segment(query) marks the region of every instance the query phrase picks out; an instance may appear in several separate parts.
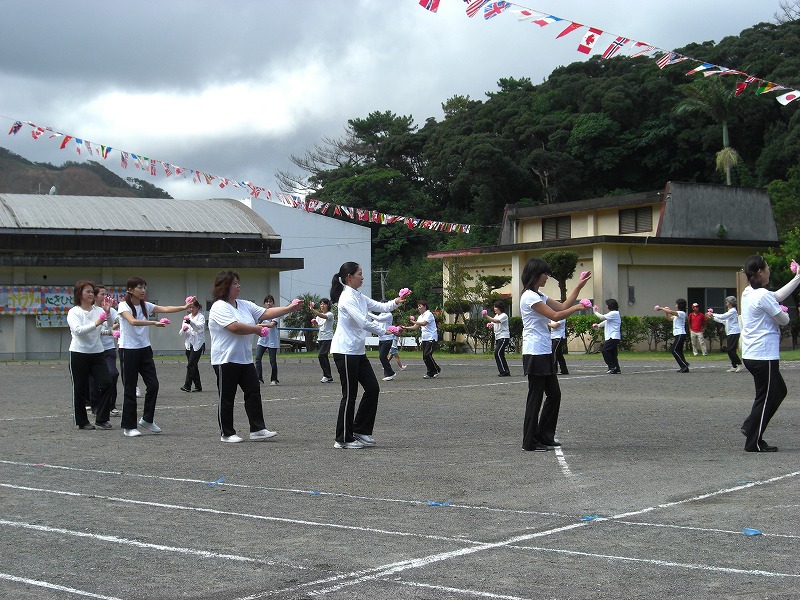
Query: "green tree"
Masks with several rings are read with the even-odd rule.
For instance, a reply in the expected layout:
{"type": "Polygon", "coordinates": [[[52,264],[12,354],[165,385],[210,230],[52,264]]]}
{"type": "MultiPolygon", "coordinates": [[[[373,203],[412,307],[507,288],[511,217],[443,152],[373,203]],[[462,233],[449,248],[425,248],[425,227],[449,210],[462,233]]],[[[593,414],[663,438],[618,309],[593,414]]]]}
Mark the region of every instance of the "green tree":
{"type": "Polygon", "coordinates": [[[542,254],[541,259],[545,261],[550,267],[551,275],[558,283],[561,296],[560,300],[563,302],[567,296],[567,282],[573,277],[579,258],[579,253],[572,251],[549,251],[542,254]]]}

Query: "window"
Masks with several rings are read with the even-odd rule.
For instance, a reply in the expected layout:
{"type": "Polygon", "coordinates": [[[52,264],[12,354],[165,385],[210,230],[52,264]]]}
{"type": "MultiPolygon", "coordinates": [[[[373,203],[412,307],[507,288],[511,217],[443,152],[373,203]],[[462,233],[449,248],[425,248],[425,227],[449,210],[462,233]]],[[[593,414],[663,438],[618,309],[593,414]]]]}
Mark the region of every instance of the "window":
{"type": "Polygon", "coordinates": [[[622,209],[619,213],[619,230],[620,234],[636,233],[652,231],[652,208],[648,206],[630,209],[622,209]]]}
{"type": "Polygon", "coordinates": [[[560,216],[562,217],[546,218],[542,220],[543,231],[542,238],[544,240],[566,239],[571,237],[571,216],[560,216]]]}
{"type": "Polygon", "coordinates": [[[705,312],[709,307],[714,309],[715,312],[726,312],[725,301],[726,296],[737,296],[737,292],[735,288],[688,288],[686,297],[687,301],[687,310],[690,311],[693,303],[698,303],[702,312],[705,312]]]}

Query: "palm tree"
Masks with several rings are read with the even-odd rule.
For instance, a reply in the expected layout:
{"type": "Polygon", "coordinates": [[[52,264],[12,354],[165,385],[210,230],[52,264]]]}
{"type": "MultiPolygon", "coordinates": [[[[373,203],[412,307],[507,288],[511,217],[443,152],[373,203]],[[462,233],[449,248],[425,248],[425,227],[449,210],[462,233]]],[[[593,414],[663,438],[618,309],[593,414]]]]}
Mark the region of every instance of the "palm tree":
{"type": "Polygon", "coordinates": [[[688,97],[679,102],[673,109],[674,114],[700,113],[709,116],[716,122],[722,125],[723,143],[723,148],[716,156],[716,169],[725,172],[727,185],[732,185],[731,174],[731,169],[739,163],[739,156],[736,150],[730,147],[728,123],[738,107],[736,98],[732,90],[723,83],[721,75],[696,80],[691,84],[680,86],[681,91],[688,97]]]}

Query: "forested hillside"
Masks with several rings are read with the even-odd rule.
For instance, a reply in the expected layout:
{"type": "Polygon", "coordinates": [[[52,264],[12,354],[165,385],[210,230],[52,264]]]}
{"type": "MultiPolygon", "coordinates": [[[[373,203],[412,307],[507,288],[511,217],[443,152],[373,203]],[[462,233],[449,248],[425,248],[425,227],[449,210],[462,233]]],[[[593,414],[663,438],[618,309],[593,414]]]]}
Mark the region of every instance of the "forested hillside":
{"type": "Polygon", "coordinates": [[[33,163],[4,148],[0,148],[0,193],[47,193],[55,185],[58,194],[95,196],[171,198],[166,192],[146,181],[133,178],[122,179],[95,161],[79,162],[69,161],[60,166],[44,163],[33,163]]]}
{"type": "Polygon", "coordinates": [[[409,230],[397,226],[375,227],[373,266],[389,268],[389,282],[396,287],[412,278],[425,288],[433,284],[432,273],[414,272],[429,249],[494,244],[505,204],[553,203],[663,188],[668,180],[726,184],[726,169],[717,167],[717,153],[723,149],[723,128],[727,129],[732,158],[730,177],[733,185],[758,186],[778,185],[791,202],[798,203],[800,149],[799,102],[783,106],[775,101],[776,92],[757,94],[753,84],[736,97],[735,88],[744,76],[685,74],[703,61],[738,70],[793,88],[800,87],[800,22],[760,24],[717,43],[697,43],[675,51],[695,59],[659,69],[652,58],[593,58],[556,69],[545,82],[535,85],[521,73],[504,79],[482,100],[456,96],[443,101],[444,119],[416,125],[411,116],[399,116],[381,106],[367,116],[350,119],[344,139],[325,139],[303,157],[292,157],[301,173],[279,173],[280,184],[289,191],[312,191],[313,198],[392,213],[474,225],[469,235],[409,230]]]}

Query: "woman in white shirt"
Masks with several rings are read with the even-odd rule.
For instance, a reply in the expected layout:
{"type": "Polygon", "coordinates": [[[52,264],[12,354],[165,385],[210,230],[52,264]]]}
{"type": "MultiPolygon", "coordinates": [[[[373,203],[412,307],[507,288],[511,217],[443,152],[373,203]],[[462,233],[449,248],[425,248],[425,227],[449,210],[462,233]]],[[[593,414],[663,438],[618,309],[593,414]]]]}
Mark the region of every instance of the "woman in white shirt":
{"type": "Polygon", "coordinates": [[[264,420],[259,378],[253,361],[252,346],[253,335],[266,336],[270,328],[260,325],[262,321],[276,318],[300,309],[303,305],[303,300],[295,299],[286,307],[265,308],[247,300],[239,299],[241,289],[239,273],[234,271],[222,271],[215,278],[212,294],[214,300],[208,318],[211,341],[211,363],[216,375],[219,398],[218,413],[221,441],[231,443],[243,442],[243,438],[237,435],[233,425],[234,402],[237,386],[244,392],[244,406],[249,421],[251,441],[262,441],[275,436],[277,432],[266,429],[264,420]]]}
{"type": "Polygon", "coordinates": [[[146,301],[147,291],[147,281],[141,277],[130,277],[126,284],[126,295],[118,307],[120,330],[119,344],[120,366],[124,392],[123,408],[121,422],[124,436],[135,437],[142,435],[137,426],[137,412],[136,391],[139,375],[142,376],[146,389],[142,416],[138,424],[153,433],[161,433],[161,428],[154,423],[154,414],[159,386],[149,335],[149,326],[165,327],[165,323],[149,320],[148,316],[157,313],[172,313],[189,310],[193,297],[183,306],[160,306],[146,301]]]}
{"type": "Polygon", "coordinates": [[[542,452],[562,445],[554,439],[561,399],[561,393],[556,372],[556,363],[552,347],[548,323],[562,319],[586,307],[576,303],[578,293],[586,284],[591,276],[589,271],[582,273],[576,287],[563,303],[546,296],[540,289],[546,284],[550,271],[549,264],[538,258],[531,258],[527,262],[522,274],[523,293],[520,300],[520,306],[524,332],[528,329],[528,335],[523,335],[524,343],[523,353],[530,356],[527,362],[528,390],[523,431],[523,450],[542,452]]]}
{"type": "Polygon", "coordinates": [[[552,349],[558,366],[560,375],[568,375],[569,373],[564,356],[564,350],[566,346],[566,319],[562,319],[558,321],[551,321],[548,325],[550,332],[552,349]]]}
{"type": "Polygon", "coordinates": [[[386,333],[387,327],[380,325],[371,318],[369,311],[386,312],[394,310],[404,301],[400,297],[388,302],[377,302],[358,291],[364,280],[361,266],[354,262],[345,262],[332,277],[330,296],[331,301],[338,306],[338,321],[331,348],[342,386],[342,396],[338,413],[334,448],[356,449],[374,445],[373,432],[380,388],[372,367],[366,356],[365,340],[368,332],[376,336],[386,333]],[[355,406],[359,383],[365,389],[356,413],[355,406]]]}
{"type": "MultiPolygon", "coordinates": [[[[262,358],[265,352],[269,354],[270,372],[270,385],[278,385],[277,353],[280,347],[280,339],[278,326],[279,322],[277,318],[269,318],[259,324],[269,329],[267,335],[259,337],[257,341],[257,349],[255,363],[256,370],[259,382],[264,383],[263,375],[262,358]]],[[[263,305],[266,310],[273,309],[275,302],[273,295],[267,295],[264,299],[263,305]]]]}
{"type": "Polygon", "coordinates": [[[500,378],[510,376],[510,372],[505,355],[506,350],[510,342],[509,320],[504,301],[496,300],[493,304],[494,317],[486,315],[487,320],[492,323],[495,339],[495,348],[494,355],[500,378]]]}
{"type": "Polygon", "coordinates": [[[104,356],[104,348],[100,337],[107,313],[111,308],[111,298],[105,298],[102,308],[94,304],[95,296],[95,285],[88,281],[78,281],[73,292],[74,306],[68,311],[67,320],[72,337],[69,349],[70,353],[69,369],[73,388],[73,421],[81,430],[108,429],[113,428],[109,422],[111,379],[104,356]],[[90,377],[94,379],[100,391],[100,401],[97,411],[95,425],[90,424],[85,408],[89,402],[90,377]]]}
{"type": "Polygon", "coordinates": [[[673,343],[671,351],[679,367],[678,373],[689,373],[689,364],[686,360],[684,354],[684,348],[686,337],[686,315],[687,301],[682,298],[676,299],[676,311],[667,307],[658,307],[658,310],[664,311],[668,319],[672,321],[673,325],[673,343]]]}
{"type": "Polygon", "coordinates": [[[738,355],[738,348],[741,330],[739,323],[739,316],[737,310],[737,299],[733,296],[728,296],[725,300],[726,312],[722,314],[709,313],[715,322],[724,324],[726,336],[726,346],[729,358],[731,361],[731,368],[727,369],[728,372],[743,372],[742,363],[738,355]]]}
{"type": "Polygon", "coordinates": [[[319,345],[318,356],[318,360],[323,373],[321,383],[329,383],[333,382],[331,367],[329,356],[332,341],[334,333],[334,316],[331,310],[331,301],[327,298],[322,298],[319,303],[319,311],[310,306],[311,312],[323,321],[319,328],[317,339],[319,345]]]}
{"type": "Polygon", "coordinates": [[[601,351],[605,362],[607,366],[607,374],[621,374],[618,358],[618,348],[621,338],[621,319],[618,302],[614,298],[606,300],[606,304],[609,312],[604,314],[594,310],[594,315],[602,321],[592,326],[596,328],[604,328],[605,338],[601,351]]]}
{"type": "Polygon", "coordinates": [[[190,309],[190,313],[184,317],[184,323],[178,332],[185,337],[184,341],[187,360],[185,383],[180,389],[186,392],[191,392],[193,383],[195,392],[202,392],[202,385],[200,377],[199,362],[205,350],[205,337],[206,319],[202,313],[199,301],[195,298],[190,309]]]}
{"type": "Polygon", "coordinates": [[[420,314],[416,319],[413,326],[403,326],[401,329],[411,331],[417,329],[421,329],[421,337],[422,355],[423,361],[426,367],[426,374],[422,377],[428,379],[438,377],[441,372],[441,369],[433,357],[433,351],[435,350],[438,339],[438,331],[434,314],[428,308],[427,300],[421,299],[417,301],[417,308],[420,314]]]}
{"type": "Polygon", "coordinates": [[[770,276],[770,268],[762,256],[752,255],[744,263],[744,273],[750,285],[743,290],[741,303],[742,313],[742,355],[745,367],[753,375],[756,395],[750,414],[743,423],[741,431],[746,437],[745,452],[776,452],[778,447],[769,445],[763,438],[763,432],[788,392],[779,368],[780,327],[789,324],[788,309],[780,304],[800,285],[800,269],[791,281],[775,293],[766,289],[770,276]]]}

